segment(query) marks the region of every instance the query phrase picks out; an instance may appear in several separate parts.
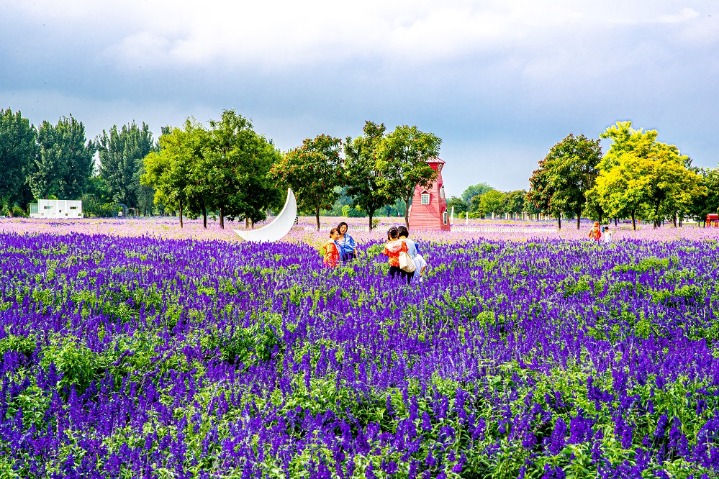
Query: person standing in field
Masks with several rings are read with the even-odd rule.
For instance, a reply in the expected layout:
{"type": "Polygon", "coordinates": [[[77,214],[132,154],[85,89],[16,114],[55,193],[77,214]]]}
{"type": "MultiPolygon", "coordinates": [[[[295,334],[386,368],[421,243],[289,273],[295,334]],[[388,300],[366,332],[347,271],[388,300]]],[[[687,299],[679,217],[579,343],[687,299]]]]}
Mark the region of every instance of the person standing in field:
{"type": "Polygon", "coordinates": [[[589,233],[588,237],[593,240],[597,242],[599,242],[601,238],[602,234],[600,230],[600,227],[599,222],[595,222],[592,228],[589,233]]]}
{"type": "Polygon", "coordinates": [[[337,228],[339,232],[339,239],[337,240],[340,250],[340,257],[343,262],[347,262],[356,258],[356,242],[348,232],[347,234],[348,226],[347,222],[340,222],[337,228]]]}
{"type": "MultiPolygon", "coordinates": [[[[417,269],[415,260],[418,254],[417,249],[416,243],[412,240],[408,238],[409,232],[406,226],[402,225],[397,228],[398,230],[398,236],[399,240],[404,242],[407,246],[407,252],[409,256],[415,263],[415,270],[417,269]]],[[[409,272],[403,271],[404,275],[407,280],[407,284],[410,284],[415,275],[415,271],[409,272]]]]}
{"type": "Polygon", "coordinates": [[[323,262],[325,266],[330,267],[337,267],[339,263],[340,259],[340,249],[337,241],[340,235],[338,228],[332,228],[329,235],[329,240],[324,244],[322,249],[324,254],[323,262]]]}
{"type": "Polygon", "coordinates": [[[419,245],[415,241],[408,238],[409,232],[405,226],[399,226],[398,229],[399,238],[407,243],[408,249],[408,253],[415,263],[415,271],[411,273],[408,273],[408,284],[415,278],[420,282],[423,282],[423,275],[428,265],[426,261],[420,252],[419,245]]]}
{"type": "Polygon", "coordinates": [[[609,228],[609,226],[606,226],[604,230],[604,232],[602,236],[603,238],[604,243],[611,243],[612,241],[612,234],[609,228]]]}
{"type": "Polygon", "coordinates": [[[388,257],[389,269],[389,277],[393,279],[397,277],[403,278],[407,274],[400,269],[399,260],[399,256],[402,251],[407,252],[408,248],[406,242],[399,240],[398,227],[391,227],[388,231],[388,240],[382,253],[388,257]]]}

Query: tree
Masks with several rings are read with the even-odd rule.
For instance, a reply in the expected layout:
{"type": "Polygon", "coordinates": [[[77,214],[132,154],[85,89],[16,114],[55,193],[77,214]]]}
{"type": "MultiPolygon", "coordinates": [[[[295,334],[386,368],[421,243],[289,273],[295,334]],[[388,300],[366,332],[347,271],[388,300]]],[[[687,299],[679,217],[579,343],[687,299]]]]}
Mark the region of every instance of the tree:
{"type": "Polygon", "coordinates": [[[180,227],[183,228],[183,214],[192,194],[199,194],[197,190],[192,189],[194,179],[191,174],[195,165],[200,157],[203,145],[204,129],[195,121],[187,119],[183,128],[163,128],[163,133],[159,139],[159,150],[150,152],[144,159],[144,172],[140,179],[141,184],[153,187],[155,191],[154,202],[179,210],[180,227]]]}
{"type": "Polygon", "coordinates": [[[38,130],[39,155],[35,163],[34,171],[30,175],[28,181],[33,194],[35,198],[79,199],[84,192],[93,171],[93,157],[95,150],[94,144],[86,139],[85,129],[83,124],[71,116],[61,118],[55,126],[44,120],[38,130]]]}
{"type": "Polygon", "coordinates": [[[472,185],[466,188],[461,195],[461,199],[465,204],[468,210],[472,202],[473,198],[495,189],[495,188],[486,183],[482,182],[475,185],[472,185]]]}
{"type": "Polygon", "coordinates": [[[561,228],[561,218],[563,213],[574,213],[578,230],[580,226],[580,219],[586,203],[585,193],[593,187],[598,173],[597,166],[602,157],[600,144],[598,140],[591,140],[582,135],[576,136],[570,134],[552,147],[546,157],[539,162],[539,168],[535,170],[530,178],[530,188],[526,199],[538,208],[555,216],[558,221],[558,227],[561,228]]]}
{"type": "Polygon", "coordinates": [[[224,216],[246,219],[252,223],[266,219],[266,208],[277,206],[282,198],[281,193],[269,176],[270,169],[280,158],[280,154],[271,143],[253,130],[251,122],[232,110],[225,110],[220,121],[210,121],[210,128],[207,145],[202,149],[203,157],[200,170],[195,175],[206,175],[210,206],[219,212],[220,227],[224,229],[224,216]]]}
{"type": "Polygon", "coordinates": [[[134,122],[124,126],[118,131],[117,126],[113,126],[109,132],[103,131],[97,140],[99,156],[99,174],[105,182],[115,201],[131,208],[139,208],[138,196],[140,192],[140,181],[142,161],[149,152],[156,150],[148,125],[142,123],[141,127],[134,122]]]}
{"type": "Polygon", "coordinates": [[[373,216],[375,211],[384,206],[391,203],[394,198],[382,186],[381,181],[382,173],[378,166],[378,150],[384,138],[385,128],[384,124],[376,124],[366,120],[363,130],[364,135],[353,139],[347,138],[345,146],[345,162],[347,189],[347,193],[353,197],[353,204],[363,209],[369,216],[369,229],[373,229],[373,216]]]}
{"type": "MultiPolygon", "coordinates": [[[[137,197],[139,214],[145,216],[150,216],[153,214],[154,198],[154,187],[147,185],[140,184],[137,193],[137,197]]],[[[145,172],[144,162],[141,162],[140,167],[139,174],[140,178],[145,172]]]]}
{"type": "Polygon", "coordinates": [[[4,208],[10,211],[15,204],[25,208],[32,199],[32,193],[27,183],[26,178],[30,173],[38,155],[37,138],[37,132],[27,119],[23,118],[21,112],[14,113],[9,109],[0,111],[0,172],[0,211],[4,208]]]}
{"type": "Polygon", "coordinates": [[[86,190],[81,198],[83,210],[83,215],[91,217],[110,217],[117,213],[116,205],[103,179],[97,175],[93,175],[89,179],[86,190]]]}
{"type": "Polygon", "coordinates": [[[690,169],[691,161],[687,156],[681,155],[676,146],[658,143],[656,147],[649,155],[644,162],[642,171],[646,173],[641,179],[643,186],[646,190],[649,205],[651,209],[651,219],[655,227],[660,226],[663,218],[671,218],[677,227],[677,217],[682,217],[689,211],[693,198],[706,194],[706,190],[701,184],[701,177],[695,172],[690,169]]]}
{"type": "Polygon", "coordinates": [[[701,184],[705,189],[705,194],[699,195],[692,199],[688,212],[695,217],[701,222],[705,222],[706,214],[719,212],[719,168],[699,168],[694,171],[701,177],[701,184]]]}
{"type": "Polygon", "coordinates": [[[525,210],[525,199],[527,192],[524,190],[516,190],[505,193],[505,206],[504,208],[506,213],[515,214],[522,214],[525,210]]]}
{"type": "Polygon", "coordinates": [[[468,209],[466,204],[461,197],[453,196],[447,199],[447,209],[452,212],[452,208],[457,215],[466,213],[468,209]]]}
{"type": "Polygon", "coordinates": [[[478,213],[483,217],[489,214],[501,214],[506,212],[506,194],[497,190],[489,190],[480,197],[478,208],[478,213]]]}
{"type": "Polygon", "coordinates": [[[404,201],[406,206],[404,217],[406,226],[409,226],[408,216],[410,203],[416,186],[429,187],[437,177],[437,173],[426,161],[438,156],[441,143],[441,139],[434,134],[421,132],[416,126],[399,126],[382,140],[378,148],[377,168],[381,171],[380,183],[386,194],[395,198],[398,197],[404,201]]]}
{"type": "Polygon", "coordinates": [[[295,192],[299,207],[313,212],[316,218],[317,231],[320,229],[320,210],[330,208],[339,195],[335,187],[344,185],[344,179],[343,163],[340,156],[341,140],[322,134],[313,139],[305,139],[302,145],[287,152],[271,169],[271,175],[290,187],[295,192]]]}
{"type": "MultiPolygon", "coordinates": [[[[452,199],[452,206],[456,206],[456,211],[462,213],[468,211],[471,217],[484,217],[484,213],[480,206],[482,196],[488,192],[492,191],[496,191],[496,189],[485,182],[467,187],[462,193],[460,198],[456,199],[452,199]],[[457,200],[463,203],[462,205],[457,205],[457,200]]],[[[448,200],[448,208],[451,206],[448,200]]]]}
{"type": "Polygon", "coordinates": [[[611,218],[631,218],[634,230],[636,228],[637,214],[643,203],[644,199],[643,192],[637,186],[636,177],[640,166],[636,158],[630,156],[608,169],[601,169],[594,188],[587,193],[587,197],[611,218]]]}
{"type": "Polygon", "coordinates": [[[595,189],[589,192],[587,196],[593,196],[603,209],[612,217],[630,216],[635,230],[637,213],[642,213],[652,221],[655,227],[659,226],[663,218],[670,217],[675,218],[690,210],[693,198],[703,195],[706,191],[701,184],[701,177],[691,169],[691,160],[686,156],[681,154],[676,146],[662,143],[657,141],[658,134],[656,130],[643,131],[633,129],[630,122],[618,122],[603,132],[601,137],[612,140],[611,146],[598,166],[599,170],[595,189]]]}

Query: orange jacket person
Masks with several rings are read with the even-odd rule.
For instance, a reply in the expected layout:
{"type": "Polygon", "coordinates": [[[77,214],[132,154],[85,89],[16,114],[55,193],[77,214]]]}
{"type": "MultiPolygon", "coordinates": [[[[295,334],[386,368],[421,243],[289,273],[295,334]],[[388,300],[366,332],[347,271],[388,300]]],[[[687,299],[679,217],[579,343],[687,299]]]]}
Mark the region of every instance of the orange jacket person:
{"type": "Polygon", "coordinates": [[[601,233],[599,225],[599,222],[595,222],[592,228],[589,233],[588,237],[593,240],[597,242],[599,242],[602,234],[601,233]]]}
{"type": "Polygon", "coordinates": [[[340,236],[339,230],[337,228],[333,228],[330,232],[329,237],[330,238],[323,246],[324,259],[323,260],[324,265],[330,267],[334,267],[338,266],[340,258],[339,247],[338,249],[337,241],[340,236]]]}
{"type": "Polygon", "coordinates": [[[408,248],[406,242],[399,240],[399,235],[398,228],[393,226],[388,231],[388,240],[382,253],[387,256],[389,265],[390,266],[388,274],[390,278],[394,278],[398,276],[402,278],[406,277],[406,273],[400,269],[399,256],[402,251],[407,252],[408,248]]]}

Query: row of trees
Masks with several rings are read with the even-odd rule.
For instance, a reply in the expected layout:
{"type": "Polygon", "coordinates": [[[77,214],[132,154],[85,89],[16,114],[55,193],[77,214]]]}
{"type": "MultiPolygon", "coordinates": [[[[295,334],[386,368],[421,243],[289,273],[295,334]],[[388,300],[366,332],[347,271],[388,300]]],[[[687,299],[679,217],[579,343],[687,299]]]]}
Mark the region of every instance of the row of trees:
{"type": "Polygon", "coordinates": [[[144,172],[141,177],[141,185],[155,189],[155,201],[179,212],[182,227],[184,214],[202,216],[205,228],[209,212],[217,212],[221,228],[225,227],[225,218],[246,220],[253,223],[265,219],[265,211],[278,205],[282,198],[280,191],[269,176],[270,168],[282,157],[271,142],[254,131],[250,122],[233,111],[224,111],[219,121],[211,120],[208,129],[196,121],[188,119],[183,127],[165,128],[159,139],[159,149],[148,154],[144,159],[144,172]]]}
{"type": "Polygon", "coordinates": [[[516,190],[505,192],[498,190],[486,183],[480,183],[469,187],[462,193],[460,197],[450,197],[447,204],[449,209],[454,210],[455,214],[462,215],[466,213],[473,218],[483,218],[493,214],[500,215],[506,214],[517,215],[527,212],[531,206],[525,200],[527,194],[526,190],[516,190]]]}
{"type": "MultiPolygon", "coordinates": [[[[343,190],[352,198],[353,205],[367,213],[369,229],[373,228],[373,217],[376,211],[386,206],[395,204],[398,199],[409,206],[416,185],[430,186],[438,174],[426,161],[438,156],[441,140],[435,134],[422,132],[415,126],[399,126],[387,133],[385,125],[367,121],[363,128],[363,135],[356,138],[347,137],[343,145],[342,140],[324,135],[305,140],[302,146],[290,150],[272,170],[273,177],[297,191],[299,206],[314,213],[318,229],[320,211],[331,207],[343,190]]],[[[407,225],[409,209],[404,207],[404,218],[407,225]]]]}
{"type": "Polygon", "coordinates": [[[149,188],[141,186],[139,180],[145,156],[156,147],[148,127],[144,123],[140,126],[133,123],[118,130],[114,125],[109,131],[105,131],[94,140],[87,140],[84,124],[71,116],[62,118],[55,124],[44,121],[37,128],[19,113],[7,109],[0,111],[0,172],[0,214],[22,213],[34,199],[45,198],[82,199],[84,212],[97,215],[110,215],[117,212],[118,205],[147,212],[152,210],[154,192],[149,188]]]}
{"type": "MultiPolygon", "coordinates": [[[[120,206],[148,215],[156,211],[180,211],[180,224],[184,215],[207,217],[216,214],[223,228],[225,219],[243,219],[252,224],[265,218],[266,211],[280,206],[287,186],[295,191],[301,212],[314,214],[319,228],[319,214],[334,208],[349,216],[368,215],[371,229],[375,212],[408,214],[408,206],[416,184],[428,186],[437,175],[425,161],[438,155],[441,140],[433,134],[419,131],[416,127],[400,126],[388,133],[384,125],[366,121],[361,137],[342,139],[324,135],[302,141],[302,145],[281,154],[268,139],[256,133],[248,120],[229,109],[207,127],[189,118],[182,127],[166,128],[156,144],[147,125],[130,124],[104,132],[88,142],[83,124],[71,116],[54,124],[44,121],[37,129],[19,113],[7,109],[0,112],[0,214],[21,213],[34,198],[81,198],[86,214],[101,216],[115,215],[120,206]]],[[[603,156],[599,140],[571,134],[552,147],[529,179],[531,189],[501,192],[484,183],[469,187],[459,198],[451,197],[447,205],[458,213],[482,218],[490,214],[542,213],[556,217],[560,228],[562,219],[588,217],[600,220],[626,218],[651,221],[657,226],[667,219],[677,222],[688,216],[699,217],[719,209],[719,169],[693,168],[691,160],[674,146],[658,142],[656,130],[634,130],[629,122],[618,122],[599,136],[612,142],[603,156]]]]}
{"type": "Polygon", "coordinates": [[[599,141],[571,134],[552,147],[530,178],[530,188],[525,199],[538,211],[556,217],[560,228],[562,217],[575,217],[579,228],[581,216],[588,216],[598,220],[630,218],[635,229],[637,219],[651,221],[656,227],[666,220],[681,223],[682,219],[689,216],[699,217],[719,209],[719,171],[715,169],[703,169],[692,167],[690,158],[680,153],[676,146],[658,142],[656,130],[633,129],[630,122],[618,122],[602,133],[601,138],[611,140],[611,145],[603,156],[599,141]]]}
{"type": "Polygon", "coordinates": [[[243,220],[252,223],[265,219],[267,210],[277,208],[283,201],[287,186],[295,191],[301,212],[315,214],[318,227],[320,213],[331,208],[341,195],[345,200],[343,211],[369,215],[369,226],[377,209],[401,211],[407,221],[408,205],[416,184],[430,185],[436,174],[425,161],[439,154],[440,139],[415,127],[401,126],[390,132],[381,124],[366,121],[362,137],[342,139],[320,134],[283,154],[276,149],[271,141],[255,132],[250,121],[230,110],[223,112],[221,119],[209,121],[209,128],[189,118],[182,127],[165,127],[156,144],[147,124],[114,126],[93,140],[87,140],[84,125],[71,116],[54,124],[44,121],[37,129],[19,113],[6,109],[0,116],[0,167],[5,173],[0,179],[0,214],[23,214],[34,199],[45,198],[82,199],[85,214],[96,216],[113,216],[120,208],[147,215],[157,211],[179,212],[181,226],[183,216],[202,217],[206,227],[208,215],[217,215],[222,228],[226,218],[243,220]]]}
{"type": "Polygon", "coordinates": [[[287,187],[295,192],[299,209],[314,215],[319,230],[321,212],[331,208],[342,193],[352,199],[351,207],[367,212],[370,229],[375,211],[400,199],[409,204],[416,184],[430,185],[437,173],[427,164],[427,160],[438,155],[441,140],[433,134],[419,131],[416,127],[400,126],[388,134],[384,125],[366,121],[362,136],[344,140],[322,134],[314,138],[305,139],[301,145],[282,154],[264,137],[255,133],[250,122],[232,110],[226,110],[219,121],[210,121],[208,129],[188,118],[183,128],[165,129],[159,140],[159,150],[148,154],[144,161],[145,171],[141,178],[141,183],[155,190],[155,200],[179,211],[181,224],[184,213],[203,215],[205,226],[208,212],[218,211],[221,228],[225,217],[243,219],[251,223],[265,219],[265,212],[280,205],[287,187]]]}

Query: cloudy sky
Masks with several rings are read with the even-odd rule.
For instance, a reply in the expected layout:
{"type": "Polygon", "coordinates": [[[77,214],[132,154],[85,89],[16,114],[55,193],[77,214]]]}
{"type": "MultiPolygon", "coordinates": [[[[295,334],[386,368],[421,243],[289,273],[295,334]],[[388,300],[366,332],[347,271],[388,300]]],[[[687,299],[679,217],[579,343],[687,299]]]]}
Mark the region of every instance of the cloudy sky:
{"type": "Polygon", "coordinates": [[[146,122],[157,137],[163,125],[180,126],[190,115],[201,122],[219,118],[223,109],[233,109],[251,120],[255,128],[284,151],[321,132],[342,138],[360,135],[365,120],[384,123],[390,129],[405,123],[441,137],[445,185],[449,195],[459,195],[467,186],[484,181],[501,190],[526,189],[530,174],[551,147],[572,132],[594,138],[616,121],[632,120],[634,128],[657,129],[660,141],[677,145],[696,165],[716,167],[719,162],[719,3],[714,0],[577,1],[573,0],[365,0],[358,2],[327,0],[242,2],[215,0],[36,0],[0,0],[0,107],[19,111],[34,124],[72,115],[85,124],[89,139],[116,125],[146,122]]]}

